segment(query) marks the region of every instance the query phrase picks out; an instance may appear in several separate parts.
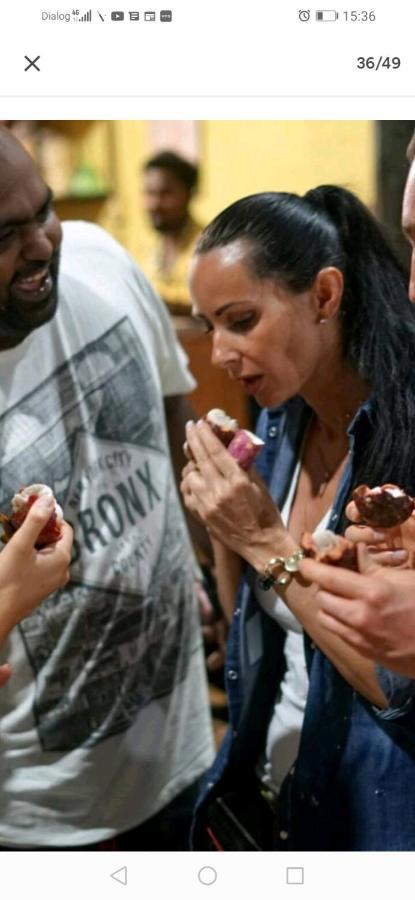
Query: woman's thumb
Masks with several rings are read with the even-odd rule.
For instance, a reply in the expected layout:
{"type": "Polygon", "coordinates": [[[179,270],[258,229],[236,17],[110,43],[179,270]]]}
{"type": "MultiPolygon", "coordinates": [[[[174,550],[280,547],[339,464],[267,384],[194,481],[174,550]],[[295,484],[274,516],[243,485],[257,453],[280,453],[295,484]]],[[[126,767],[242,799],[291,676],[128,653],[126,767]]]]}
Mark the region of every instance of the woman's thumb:
{"type": "Polygon", "coordinates": [[[25,520],[13,538],[14,541],[27,546],[34,546],[41,532],[47,523],[54,510],[55,502],[52,493],[44,494],[40,495],[30,508],[25,520]]]}

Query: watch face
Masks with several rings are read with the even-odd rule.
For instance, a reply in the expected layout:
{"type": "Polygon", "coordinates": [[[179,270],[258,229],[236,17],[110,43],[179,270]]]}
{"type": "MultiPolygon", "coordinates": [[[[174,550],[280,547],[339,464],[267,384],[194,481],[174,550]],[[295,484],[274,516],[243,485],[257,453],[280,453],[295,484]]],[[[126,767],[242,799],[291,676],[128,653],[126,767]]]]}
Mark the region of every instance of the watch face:
{"type": "Polygon", "coordinates": [[[284,567],[285,571],[292,573],[298,570],[298,560],[293,557],[289,557],[285,562],[285,563],[284,567]]]}

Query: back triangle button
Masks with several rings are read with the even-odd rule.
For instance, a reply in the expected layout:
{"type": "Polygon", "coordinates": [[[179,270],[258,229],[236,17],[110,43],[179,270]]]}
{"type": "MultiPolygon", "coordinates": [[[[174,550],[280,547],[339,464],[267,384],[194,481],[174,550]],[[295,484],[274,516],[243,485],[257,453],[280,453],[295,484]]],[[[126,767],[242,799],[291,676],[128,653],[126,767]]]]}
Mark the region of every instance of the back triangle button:
{"type": "Polygon", "coordinates": [[[123,885],[127,885],[127,867],[123,867],[110,874],[112,875],[109,876],[118,882],[123,885]]]}

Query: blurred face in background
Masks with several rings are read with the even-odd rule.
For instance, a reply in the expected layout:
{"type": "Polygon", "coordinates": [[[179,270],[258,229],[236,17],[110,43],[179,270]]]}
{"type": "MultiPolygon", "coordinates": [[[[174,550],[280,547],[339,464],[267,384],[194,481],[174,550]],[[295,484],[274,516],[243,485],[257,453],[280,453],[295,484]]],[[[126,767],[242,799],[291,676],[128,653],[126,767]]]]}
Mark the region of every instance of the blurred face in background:
{"type": "Polygon", "coordinates": [[[144,206],[153,226],[159,233],[166,234],[177,232],[184,226],[188,213],[188,207],[191,197],[191,190],[169,170],[160,168],[151,168],[144,172],[144,206]]]}

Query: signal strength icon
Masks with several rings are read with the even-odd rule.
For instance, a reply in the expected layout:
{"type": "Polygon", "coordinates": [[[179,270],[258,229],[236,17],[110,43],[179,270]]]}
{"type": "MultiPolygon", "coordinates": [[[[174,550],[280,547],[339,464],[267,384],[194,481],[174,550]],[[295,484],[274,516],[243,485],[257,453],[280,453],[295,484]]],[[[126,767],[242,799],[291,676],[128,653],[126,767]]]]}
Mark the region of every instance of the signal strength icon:
{"type": "Polygon", "coordinates": [[[79,18],[79,22],[91,22],[92,20],[92,10],[88,10],[84,15],[79,18]]]}

